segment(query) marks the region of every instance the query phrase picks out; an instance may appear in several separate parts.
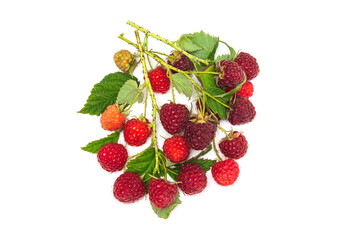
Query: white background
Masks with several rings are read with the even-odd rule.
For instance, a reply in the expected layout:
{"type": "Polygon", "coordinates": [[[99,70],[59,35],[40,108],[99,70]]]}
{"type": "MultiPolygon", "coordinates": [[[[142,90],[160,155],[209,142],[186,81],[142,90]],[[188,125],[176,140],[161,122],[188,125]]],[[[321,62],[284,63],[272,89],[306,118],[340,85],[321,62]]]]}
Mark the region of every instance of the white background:
{"type": "MultiPolygon", "coordinates": [[[[117,1],[1,1],[0,6],[0,77],[1,81],[0,102],[1,106],[0,219],[0,239],[175,239],[179,238],[208,239],[343,239],[342,154],[342,25],[343,19],[339,1],[117,1]],[[255,94],[251,99],[258,111],[254,122],[234,129],[243,130],[249,142],[248,155],[239,161],[242,174],[232,187],[221,187],[214,182],[209,171],[207,190],[196,196],[181,196],[182,204],[175,209],[168,220],[159,219],[153,212],[147,199],[128,205],[117,202],[112,195],[112,185],[119,173],[110,174],[101,169],[95,155],[83,151],[79,148],[91,141],[105,136],[109,133],[101,129],[98,117],[76,113],[84,104],[93,85],[109,73],[117,71],[112,59],[113,54],[118,50],[126,48],[133,50],[116,37],[121,33],[133,40],[133,29],[124,23],[129,19],[173,41],[182,34],[201,30],[217,36],[235,48],[251,53],[257,58],[261,69],[260,75],[254,80],[255,94]]],[[[170,94],[157,97],[160,106],[170,98],[170,94]]],[[[157,44],[159,50],[170,51],[161,44],[157,44]]],[[[138,149],[129,148],[129,153],[134,154],[138,149]]],[[[160,128],[160,135],[168,137],[160,128]]],[[[225,53],[225,46],[218,48],[225,53]]],[[[226,122],[222,127],[231,128],[226,122]]]]}

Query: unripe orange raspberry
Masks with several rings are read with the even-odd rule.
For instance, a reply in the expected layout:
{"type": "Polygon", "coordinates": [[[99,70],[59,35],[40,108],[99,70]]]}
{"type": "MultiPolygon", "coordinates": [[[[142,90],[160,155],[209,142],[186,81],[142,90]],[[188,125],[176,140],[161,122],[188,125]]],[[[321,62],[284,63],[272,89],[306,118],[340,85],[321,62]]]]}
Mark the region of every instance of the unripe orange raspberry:
{"type": "Polygon", "coordinates": [[[113,105],[109,105],[105,111],[103,113],[100,119],[101,125],[104,130],[115,131],[120,129],[124,124],[126,120],[126,118],[124,114],[119,111],[115,104],[113,105]]]}
{"type": "Polygon", "coordinates": [[[124,72],[128,72],[131,64],[133,60],[132,54],[127,50],[121,50],[116,53],[115,53],[113,58],[115,63],[120,70],[124,72]]]}

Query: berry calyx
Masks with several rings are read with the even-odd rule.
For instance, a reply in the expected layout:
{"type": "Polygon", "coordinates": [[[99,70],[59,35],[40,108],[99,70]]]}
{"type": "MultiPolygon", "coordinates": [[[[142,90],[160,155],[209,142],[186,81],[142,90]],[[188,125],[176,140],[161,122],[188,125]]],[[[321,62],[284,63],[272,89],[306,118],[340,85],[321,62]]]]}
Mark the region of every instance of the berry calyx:
{"type": "Polygon", "coordinates": [[[133,61],[133,57],[131,53],[127,50],[121,50],[117,52],[116,52],[113,57],[115,63],[120,70],[124,72],[129,72],[130,66],[133,61]]]}
{"type": "MultiPolygon", "coordinates": [[[[182,71],[192,71],[194,68],[194,66],[191,60],[185,55],[177,51],[173,51],[171,55],[168,58],[168,59],[167,63],[172,66],[182,71]]],[[[172,73],[176,73],[176,71],[172,70],[171,71],[172,73]]]]}
{"type": "Polygon", "coordinates": [[[219,144],[220,151],[227,157],[232,159],[236,159],[236,160],[241,158],[246,154],[248,147],[248,143],[244,135],[243,134],[236,131],[229,133],[229,138],[227,137],[222,139],[219,144]]]}
{"type": "Polygon", "coordinates": [[[149,199],[152,205],[158,209],[162,209],[167,207],[171,205],[174,201],[176,197],[177,191],[177,185],[175,184],[171,184],[167,182],[163,179],[156,179],[154,178],[150,180],[148,187],[149,199]]]}
{"type": "Polygon", "coordinates": [[[150,82],[152,90],[157,93],[161,93],[163,94],[167,92],[169,90],[170,86],[170,80],[167,75],[167,72],[163,67],[159,66],[149,72],[148,75],[150,82]]]}
{"type": "Polygon", "coordinates": [[[249,81],[255,78],[259,73],[259,66],[255,58],[249,54],[244,52],[240,52],[237,56],[235,60],[235,61],[244,71],[246,75],[248,81],[249,81]]]}
{"type": "Polygon", "coordinates": [[[122,144],[114,143],[108,143],[101,147],[97,154],[97,157],[98,161],[103,169],[109,172],[113,172],[122,170],[124,167],[127,161],[128,157],[128,153],[126,149],[122,144]]]}
{"type": "Polygon", "coordinates": [[[126,203],[130,203],[134,202],[138,200],[144,196],[146,192],[145,189],[145,185],[143,181],[137,173],[133,172],[125,172],[119,176],[116,180],[114,184],[113,191],[114,197],[121,202],[126,203]]]}
{"type": "Polygon", "coordinates": [[[179,135],[175,135],[170,138],[166,139],[163,146],[163,151],[168,159],[172,162],[177,163],[183,162],[184,161],[188,158],[190,151],[190,147],[188,146],[186,141],[184,137],[179,135]]]}
{"type": "Polygon", "coordinates": [[[245,74],[242,68],[235,62],[228,60],[221,60],[223,61],[219,61],[216,65],[216,71],[220,74],[215,77],[215,78],[217,82],[217,85],[222,88],[235,87],[244,81],[245,77],[245,74]]]}
{"type": "Polygon", "coordinates": [[[191,195],[199,193],[203,191],[207,185],[207,179],[206,174],[201,166],[195,163],[188,163],[184,165],[183,165],[181,169],[177,178],[179,188],[186,194],[191,195]]]}
{"type": "Polygon", "coordinates": [[[120,129],[125,124],[126,118],[124,114],[120,112],[116,105],[115,104],[113,105],[109,105],[106,110],[105,110],[101,116],[100,121],[101,125],[104,130],[115,131],[120,129]]]}
{"type": "MultiPolygon", "coordinates": [[[[237,94],[235,95],[244,97],[248,98],[252,96],[254,91],[254,88],[252,83],[250,82],[245,82],[242,86],[240,90],[235,93],[237,94]]],[[[229,92],[235,88],[228,88],[227,87],[226,92],[229,92]]]]}
{"type": "Polygon", "coordinates": [[[219,185],[225,186],[232,185],[237,179],[240,173],[239,166],[236,161],[232,159],[228,159],[226,160],[217,162],[212,166],[211,170],[213,178],[219,185]]]}
{"type": "Polygon", "coordinates": [[[148,138],[151,134],[151,130],[148,125],[148,123],[144,118],[143,120],[139,119],[131,119],[125,124],[124,129],[124,138],[127,143],[131,146],[140,146],[146,143],[146,142],[148,138]]]}
{"type": "Polygon", "coordinates": [[[162,124],[162,125],[167,132],[173,135],[181,132],[189,119],[189,111],[187,107],[185,105],[173,103],[166,103],[161,107],[160,112],[160,120],[162,124]]]}

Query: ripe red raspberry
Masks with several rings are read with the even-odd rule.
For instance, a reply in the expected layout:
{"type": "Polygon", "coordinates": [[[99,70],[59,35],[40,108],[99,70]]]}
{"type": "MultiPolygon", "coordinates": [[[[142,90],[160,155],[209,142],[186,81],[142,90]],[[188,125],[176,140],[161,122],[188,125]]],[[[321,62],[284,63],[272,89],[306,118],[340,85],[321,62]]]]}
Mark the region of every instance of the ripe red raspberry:
{"type": "Polygon", "coordinates": [[[228,60],[222,60],[216,64],[216,71],[220,73],[220,74],[215,77],[217,82],[217,85],[222,88],[233,87],[237,86],[238,85],[245,80],[245,75],[243,69],[235,62],[228,60]]]}
{"type": "Polygon", "coordinates": [[[100,120],[102,128],[105,130],[114,131],[119,130],[124,124],[126,119],[124,114],[122,114],[116,106],[115,104],[113,105],[109,105],[106,110],[105,110],[101,116],[100,120]]]}
{"type": "Polygon", "coordinates": [[[246,75],[247,79],[247,80],[251,80],[255,78],[259,73],[259,66],[255,58],[249,54],[248,53],[240,52],[236,58],[235,61],[244,71],[246,75]]]}
{"type": "Polygon", "coordinates": [[[213,165],[211,170],[213,178],[219,185],[225,186],[232,185],[237,179],[239,175],[240,170],[239,169],[239,165],[235,161],[231,159],[227,159],[227,160],[217,162],[213,165]]]}
{"type": "Polygon", "coordinates": [[[160,66],[159,66],[148,73],[148,75],[151,85],[153,91],[157,93],[165,93],[169,90],[170,86],[170,80],[167,75],[167,71],[163,68],[160,66]]]}
{"type": "Polygon", "coordinates": [[[155,178],[151,179],[148,186],[149,198],[150,201],[152,205],[158,209],[162,209],[167,207],[171,205],[174,201],[176,197],[177,191],[177,185],[175,184],[171,184],[167,183],[164,179],[153,179],[155,178]]]}
{"type": "MultiPolygon", "coordinates": [[[[168,59],[167,63],[176,68],[183,71],[192,71],[194,68],[194,66],[190,59],[185,55],[177,51],[173,51],[171,55],[168,58],[168,59]]],[[[172,70],[171,71],[172,73],[176,73],[176,71],[172,70]]]]}
{"type": "MultiPolygon", "coordinates": [[[[210,108],[211,113],[207,111],[206,107],[205,109],[205,114],[211,115],[212,114],[218,119],[216,120],[220,120],[218,121],[222,120],[218,114],[214,114],[211,110],[210,108]]],[[[198,104],[202,104],[202,101],[198,99],[196,103],[196,106],[197,110],[201,111],[200,110],[200,105],[198,104]]]]}
{"type": "Polygon", "coordinates": [[[122,174],[121,174],[116,180],[114,184],[113,191],[114,197],[121,202],[127,203],[131,203],[136,201],[143,197],[146,194],[145,185],[143,181],[137,173],[133,172],[126,172],[122,174]]]}
{"type": "Polygon", "coordinates": [[[206,174],[201,166],[195,163],[187,163],[181,168],[177,178],[177,181],[182,183],[178,183],[179,188],[186,194],[191,195],[199,193],[203,191],[207,185],[207,179],[206,174]]]}
{"type": "Polygon", "coordinates": [[[229,113],[229,117],[228,118],[229,122],[233,125],[238,125],[247,123],[252,121],[254,118],[256,114],[255,108],[249,99],[244,97],[238,96],[237,96],[232,107],[232,109],[229,113]]]}
{"type": "Polygon", "coordinates": [[[236,131],[234,131],[233,134],[228,135],[230,139],[226,138],[228,137],[222,139],[219,144],[219,147],[222,153],[227,157],[233,159],[239,159],[243,157],[246,153],[248,148],[248,143],[244,135],[243,134],[236,131]]]}
{"type": "Polygon", "coordinates": [[[190,151],[190,147],[188,146],[184,137],[179,135],[175,135],[170,138],[165,140],[163,147],[163,150],[167,158],[171,161],[175,163],[178,163],[184,161],[188,158],[190,151]]]}
{"type": "MultiPolygon", "coordinates": [[[[240,96],[248,98],[252,96],[254,91],[254,88],[252,83],[250,82],[245,82],[242,86],[240,90],[235,94],[238,96],[240,96]]],[[[228,88],[227,87],[226,92],[229,92],[235,88],[228,88]]]]}
{"type": "Polygon", "coordinates": [[[184,105],[180,104],[170,103],[169,104],[165,104],[161,107],[160,112],[160,120],[162,124],[162,125],[167,132],[173,135],[179,133],[185,126],[189,118],[189,112],[188,108],[184,105]]]}
{"type": "Polygon", "coordinates": [[[217,128],[217,124],[208,117],[203,118],[202,116],[198,115],[197,118],[194,118],[187,122],[186,127],[185,125],[184,138],[185,138],[188,145],[193,149],[197,150],[201,150],[205,148],[210,145],[214,137],[217,128]]]}
{"type": "Polygon", "coordinates": [[[151,133],[151,129],[148,127],[148,123],[138,119],[131,119],[125,124],[124,129],[124,138],[127,143],[132,146],[140,146],[144,144],[147,140],[151,133]]]}
{"type": "Polygon", "coordinates": [[[108,143],[101,147],[97,154],[98,161],[103,169],[109,172],[119,171],[122,170],[126,163],[128,158],[128,153],[126,149],[122,144],[114,143],[108,143]]]}

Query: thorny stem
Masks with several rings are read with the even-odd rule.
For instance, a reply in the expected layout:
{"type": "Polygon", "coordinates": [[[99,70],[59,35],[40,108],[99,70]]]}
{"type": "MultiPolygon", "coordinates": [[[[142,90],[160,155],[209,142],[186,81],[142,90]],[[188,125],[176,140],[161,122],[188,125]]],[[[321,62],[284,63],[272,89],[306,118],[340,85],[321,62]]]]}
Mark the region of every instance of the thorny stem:
{"type": "Polygon", "coordinates": [[[153,171],[153,175],[154,174],[158,171],[159,167],[159,162],[158,149],[156,135],[156,113],[157,105],[156,101],[151,85],[148,75],[148,73],[145,60],[144,53],[139,35],[138,31],[136,29],[135,33],[141,60],[143,68],[144,78],[145,76],[145,82],[148,88],[151,98],[153,107],[153,111],[152,130],[152,141],[154,145],[155,151],[155,167],[153,171]]]}
{"type": "Polygon", "coordinates": [[[127,24],[150,36],[158,40],[163,42],[172,47],[178,51],[182,53],[187,56],[187,57],[203,63],[207,65],[209,64],[209,61],[198,58],[190,54],[182,49],[176,45],[171,41],[161,37],[145,29],[130,21],[127,21],[127,24]]]}
{"type": "MultiPolygon", "coordinates": [[[[146,50],[148,50],[148,36],[149,35],[145,34],[143,45],[143,49],[146,50]]],[[[149,56],[147,56],[148,62],[151,70],[152,69],[153,69],[149,56]]]]}

